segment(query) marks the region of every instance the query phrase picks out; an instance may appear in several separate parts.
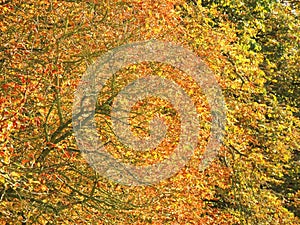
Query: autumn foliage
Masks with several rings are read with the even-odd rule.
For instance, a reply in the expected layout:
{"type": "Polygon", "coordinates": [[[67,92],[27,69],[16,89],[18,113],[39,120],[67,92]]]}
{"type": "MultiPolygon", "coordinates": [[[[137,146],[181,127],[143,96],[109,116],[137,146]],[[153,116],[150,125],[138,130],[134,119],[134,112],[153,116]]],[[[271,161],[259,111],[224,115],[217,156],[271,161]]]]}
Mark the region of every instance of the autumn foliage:
{"type": "Polygon", "coordinates": [[[60,1],[56,0],[1,0],[0,5],[0,215],[0,224],[207,224],[271,224],[286,225],[299,224],[299,170],[300,129],[299,108],[299,61],[299,6],[296,1],[253,0],[217,0],[213,1],[155,0],[60,1]],[[200,127],[198,145],[193,156],[187,165],[173,177],[151,186],[127,186],[119,184],[99,175],[85,160],[77,146],[72,128],[72,107],[75,90],[87,68],[107,51],[121,45],[151,39],[155,39],[178,44],[194,51],[214,73],[223,91],[227,109],[227,120],[223,144],[218,156],[204,171],[198,169],[210,135],[211,117],[205,94],[188,75],[169,65],[153,62],[135,64],[118,71],[108,82],[98,97],[96,117],[100,136],[107,144],[107,151],[120,160],[137,165],[153,164],[166,158],[176,147],[180,130],[180,119],[171,104],[158,98],[151,98],[140,101],[132,108],[131,130],[138,136],[146,137],[150,120],[157,114],[169,125],[167,138],[155,149],[145,152],[137,152],[124,146],[110,130],[111,119],[110,114],[112,101],[118,92],[136,78],[154,75],[173,80],[184,89],[196,106],[200,127]]]}

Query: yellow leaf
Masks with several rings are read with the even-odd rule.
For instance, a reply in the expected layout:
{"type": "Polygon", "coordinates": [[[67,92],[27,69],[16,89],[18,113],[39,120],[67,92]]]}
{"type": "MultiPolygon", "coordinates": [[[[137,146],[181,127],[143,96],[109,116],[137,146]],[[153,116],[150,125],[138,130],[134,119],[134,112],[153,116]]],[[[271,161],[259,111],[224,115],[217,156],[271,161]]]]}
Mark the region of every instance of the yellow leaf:
{"type": "Polygon", "coordinates": [[[0,177],[0,183],[4,184],[5,182],[5,177],[1,176],[0,177]]]}
{"type": "Polygon", "coordinates": [[[16,178],[20,178],[20,174],[14,171],[11,173],[11,176],[16,178]]]}

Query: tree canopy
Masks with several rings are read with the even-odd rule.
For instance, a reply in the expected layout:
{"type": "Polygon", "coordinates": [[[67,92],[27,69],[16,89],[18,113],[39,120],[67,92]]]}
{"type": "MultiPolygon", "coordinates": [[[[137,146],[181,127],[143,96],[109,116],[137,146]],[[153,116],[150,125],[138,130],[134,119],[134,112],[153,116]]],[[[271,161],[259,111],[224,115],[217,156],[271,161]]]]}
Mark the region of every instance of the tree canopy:
{"type": "Polygon", "coordinates": [[[299,224],[299,170],[300,128],[299,105],[299,67],[299,1],[257,0],[205,0],[201,1],[167,0],[110,0],[106,1],[48,0],[1,0],[0,5],[0,157],[0,224],[281,224],[299,224]],[[171,104],[162,99],[152,97],[137,102],[130,113],[130,124],[136,136],[147,137],[151,119],[158,115],[169,125],[166,138],[157,148],[144,152],[138,152],[125,146],[111,130],[112,103],[119,92],[136,79],[156,75],[174,81],[186,92],[195,105],[199,118],[200,128],[197,147],[188,164],[174,176],[155,185],[143,186],[126,186],[103,177],[87,163],[76,142],[72,124],[72,106],[74,102],[74,93],[86,69],[108,51],[122,45],[153,39],[177,44],[191,50],[201,58],[214,74],[222,90],[227,109],[225,134],[218,156],[205,170],[198,170],[211,132],[212,117],[205,93],[189,75],[167,64],[154,62],[145,62],[128,66],[115,73],[98,94],[95,116],[99,135],[111,155],[125,162],[140,166],[153,164],[166,159],[178,143],[182,125],[178,114],[171,104]]]}

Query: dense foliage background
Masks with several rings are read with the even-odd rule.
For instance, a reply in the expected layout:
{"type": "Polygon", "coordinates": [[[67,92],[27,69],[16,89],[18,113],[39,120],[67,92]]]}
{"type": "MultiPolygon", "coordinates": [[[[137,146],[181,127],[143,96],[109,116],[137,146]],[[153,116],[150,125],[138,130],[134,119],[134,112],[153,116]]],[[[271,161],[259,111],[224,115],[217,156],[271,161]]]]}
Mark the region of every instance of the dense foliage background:
{"type": "MultiPolygon", "coordinates": [[[[260,224],[299,224],[299,177],[300,165],[299,150],[300,128],[299,100],[300,96],[299,15],[299,1],[272,0],[205,0],[201,1],[165,0],[109,0],[105,1],[47,0],[1,0],[0,5],[0,160],[0,224],[260,224]],[[196,52],[214,72],[222,88],[228,110],[227,115],[226,135],[219,157],[204,171],[199,171],[198,166],[209,136],[210,116],[205,96],[187,75],[167,65],[152,63],[133,65],[118,72],[99,96],[97,116],[101,134],[104,140],[108,140],[108,150],[117,158],[137,164],[150,164],[162,159],[176,146],[180,122],[171,105],[158,99],[150,99],[137,105],[135,109],[138,115],[148,112],[143,116],[133,118],[132,125],[151,118],[156,111],[165,118],[169,125],[170,138],[163,147],[140,155],[126,148],[114,138],[108,127],[110,123],[109,114],[112,100],[120,89],[136,78],[154,74],[172,79],[185,89],[195,103],[198,112],[201,116],[198,148],[189,164],[175,176],[156,185],[141,187],[126,187],[108,180],[98,175],[85,161],[77,147],[72,131],[72,121],[71,116],[74,91],[87,67],[105,52],[123,44],[153,38],[179,44],[196,52]]],[[[147,131],[136,129],[137,135],[147,135],[147,131]]]]}

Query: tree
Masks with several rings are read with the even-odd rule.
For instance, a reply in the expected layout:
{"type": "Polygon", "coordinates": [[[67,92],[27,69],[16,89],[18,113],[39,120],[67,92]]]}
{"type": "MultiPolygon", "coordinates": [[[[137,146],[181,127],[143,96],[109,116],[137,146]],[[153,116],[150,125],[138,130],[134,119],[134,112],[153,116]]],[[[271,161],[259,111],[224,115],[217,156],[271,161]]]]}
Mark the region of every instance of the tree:
{"type": "Polygon", "coordinates": [[[296,97],[287,93],[294,88],[289,85],[297,74],[297,44],[287,42],[287,37],[299,38],[295,17],[299,16],[290,10],[286,17],[279,17],[290,8],[273,1],[246,1],[246,7],[228,0],[225,5],[220,2],[204,1],[200,4],[187,4],[183,1],[141,1],[137,0],[123,1],[26,1],[0,1],[1,32],[0,59],[0,99],[1,103],[0,124],[0,222],[6,224],[155,224],[295,224],[299,219],[293,215],[299,193],[296,180],[298,171],[297,162],[292,153],[299,149],[299,119],[296,112],[296,97]],[[109,126],[111,122],[110,114],[112,102],[119,91],[134,79],[151,75],[161,76],[173,80],[187,92],[196,106],[200,119],[199,143],[188,165],[171,178],[153,186],[130,187],[116,183],[101,176],[86,162],[77,146],[72,129],[72,108],[74,93],[82,75],[95,60],[109,50],[122,45],[152,38],[179,44],[196,52],[214,72],[224,92],[228,109],[226,133],[223,147],[218,159],[204,171],[199,171],[198,166],[206,146],[210,131],[211,119],[206,98],[197,85],[188,75],[171,66],[153,62],[132,65],[117,72],[107,83],[98,97],[96,116],[101,138],[107,141],[107,151],[118,159],[138,165],[150,164],[164,159],[177,146],[180,129],[180,119],[170,103],[157,98],[151,98],[139,102],[133,107],[131,123],[136,134],[142,137],[148,136],[149,120],[158,114],[169,124],[168,138],[161,147],[143,154],[127,149],[112,133],[109,126]],[[280,18],[279,37],[268,30],[280,18]],[[271,50],[277,45],[273,40],[278,40],[283,48],[280,54],[271,50]],[[241,6],[251,10],[254,3],[256,7],[248,15],[242,15],[241,6]],[[266,36],[260,36],[263,28],[258,29],[255,25],[265,27],[266,36]],[[262,17],[252,22],[251,13],[262,17]],[[280,74],[286,74],[288,81],[280,80],[280,74]],[[296,199],[286,206],[285,198],[296,199]],[[283,190],[278,189],[280,184],[285,184],[283,190]],[[277,59],[284,59],[279,67],[277,59]],[[286,29],[287,20],[291,28],[286,29]],[[283,84],[288,90],[280,89],[283,84]]]}
{"type": "MultiPolygon", "coordinates": [[[[284,168],[281,175],[258,188],[258,190],[268,189],[274,191],[277,198],[281,199],[284,205],[297,215],[300,213],[291,205],[296,204],[299,189],[297,179],[298,169],[297,156],[299,152],[299,145],[296,143],[299,138],[299,123],[298,116],[299,107],[298,103],[299,93],[298,89],[299,77],[299,68],[298,64],[299,58],[299,29],[297,25],[299,14],[297,4],[287,1],[271,1],[200,1],[201,5],[210,9],[215,9],[222,13],[224,18],[232,21],[235,25],[237,38],[234,44],[242,48],[243,56],[249,59],[242,61],[232,57],[233,50],[224,54],[232,65],[236,67],[235,72],[242,71],[238,76],[242,83],[247,82],[260,81],[262,85],[260,90],[256,93],[251,89],[252,102],[266,109],[263,124],[267,129],[257,129],[251,126],[254,130],[255,137],[264,136],[258,139],[256,144],[250,144],[251,150],[260,146],[263,156],[270,147],[275,154],[282,153],[279,155],[287,157],[285,162],[278,163],[284,168]],[[247,78],[245,70],[248,63],[254,64],[257,61],[255,72],[252,78],[247,78]],[[277,150],[269,144],[277,139],[281,141],[275,146],[281,146],[287,150],[277,150]],[[287,142],[278,138],[287,130],[291,131],[283,135],[289,140],[295,140],[287,144],[282,144],[287,142]],[[239,61],[243,63],[243,69],[239,68],[239,61]],[[273,133],[268,139],[268,133],[273,133]],[[286,201],[285,199],[295,199],[286,201]]],[[[212,24],[217,27],[222,24],[219,18],[212,15],[212,24]]],[[[240,94],[233,94],[237,98],[240,94]]],[[[247,157],[250,155],[246,154],[241,156],[247,157]]],[[[275,164],[272,156],[272,160],[271,164],[275,164]]],[[[244,128],[249,129],[249,124],[244,128]]],[[[267,171],[266,168],[260,171],[267,171]]],[[[271,177],[274,178],[274,174],[270,175],[271,177]]],[[[270,155],[265,158],[270,159],[270,155]]],[[[264,165],[269,164],[264,161],[264,165]]],[[[246,99],[243,95],[242,99],[246,99]]]]}

